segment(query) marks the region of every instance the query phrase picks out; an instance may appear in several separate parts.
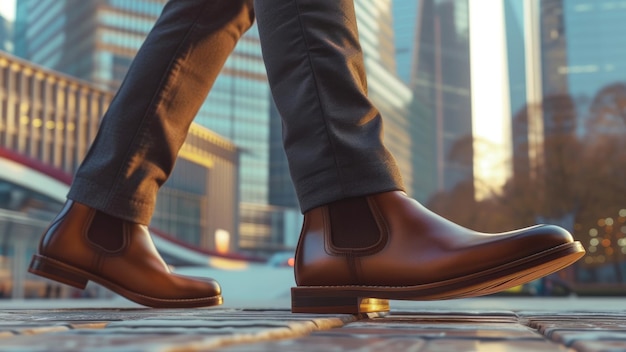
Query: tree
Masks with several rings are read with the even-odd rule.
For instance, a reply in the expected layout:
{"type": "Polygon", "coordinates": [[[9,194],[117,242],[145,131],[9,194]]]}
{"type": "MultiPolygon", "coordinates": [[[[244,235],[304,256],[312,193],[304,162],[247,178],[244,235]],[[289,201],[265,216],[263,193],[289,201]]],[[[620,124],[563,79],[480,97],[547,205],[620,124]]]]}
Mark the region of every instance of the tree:
{"type": "MultiPolygon", "coordinates": [[[[494,193],[490,198],[477,201],[474,196],[474,180],[468,180],[460,183],[452,190],[436,194],[428,204],[432,210],[464,226],[482,231],[504,231],[544,221],[564,225],[588,248],[588,255],[580,265],[591,271],[613,265],[614,280],[620,283],[624,280],[621,263],[626,261],[626,84],[613,84],[599,91],[584,116],[579,116],[573,99],[568,96],[553,96],[545,99],[542,108],[544,115],[544,131],[539,162],[530,163],[527,109],[522,109],[514,119],[514,150],[512,163],[515,172],[500,193],[494,193]]],[[[477,142],[467,136],[460,139],[450,155],[457,161],[472,161],[462,152],[477,142]]]]}

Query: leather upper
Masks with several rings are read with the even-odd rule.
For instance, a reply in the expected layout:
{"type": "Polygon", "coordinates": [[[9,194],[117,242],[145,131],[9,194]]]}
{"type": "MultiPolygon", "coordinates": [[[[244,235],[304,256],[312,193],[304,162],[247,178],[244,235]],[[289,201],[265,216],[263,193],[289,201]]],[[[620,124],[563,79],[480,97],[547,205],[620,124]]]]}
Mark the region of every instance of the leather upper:
{"type": "MultiPolygon", "coordinates": [[[[97,210],[69,200],[42,238],[39,249],[40,255],[60,261],[86,271],[118,285],[129,291],[160,299],[193,299],[201,297],[211,297],[220,295],[221,291],[219,284],[213,280],[185,277],[172,273],[155,248],[146,226],[124,221],[121,232],[117,229],[110,229],[108,236],[122,236],[115,242],[122,244],[116,249],[108,249],[88,237],[88,231],[97,210]]],[[[99,229],[99,233],[108,233],[106,229],[99,229]]]]}
{"type": "MultiPolygon", "coordinates": [[[[550,225],[539,225],[506,233],[488,234],[469,230],[453,223],[433,213],[402,192],[396,191],[367,196],[367,200],[380,232],[380,243],[373,248],[334,248],[332,238],[343,234],[331,233],[329,206],[319,207],[306,213],[300,241],[296,253],[295,271],[297,285],[302,286],[337,285],[404,286],[426,284],[461,277],[519,260],[566,243],[574,242],[572,237],[565,229],[550,225]]],[[[360,214],[341,221],[359,221],[360,214]]]]}

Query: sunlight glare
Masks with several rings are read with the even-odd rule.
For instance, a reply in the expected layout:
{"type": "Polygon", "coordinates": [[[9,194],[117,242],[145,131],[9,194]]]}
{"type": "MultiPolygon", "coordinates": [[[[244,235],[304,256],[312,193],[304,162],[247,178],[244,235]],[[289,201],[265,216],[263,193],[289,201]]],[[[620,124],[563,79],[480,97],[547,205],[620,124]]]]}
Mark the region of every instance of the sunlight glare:
{"type": "Polygon", "coordinates": [[[15,0],[4,0],[0,1],[0,16],[1,16],[8,20],[13,21],[15,18],[15,0]]]}
{"type": "Polygon", "coordinates": [[[470,40],[472,113],[472,123],[474,142],[474,155],[475,195],[476,199],[483,199],[494,193],[498,193],[512,172],[510,164],[511,156],[511,113],[509,91],[508,66],[506,46],[504,9],[502,3],[480,0],[469,0],[470,40]]]}

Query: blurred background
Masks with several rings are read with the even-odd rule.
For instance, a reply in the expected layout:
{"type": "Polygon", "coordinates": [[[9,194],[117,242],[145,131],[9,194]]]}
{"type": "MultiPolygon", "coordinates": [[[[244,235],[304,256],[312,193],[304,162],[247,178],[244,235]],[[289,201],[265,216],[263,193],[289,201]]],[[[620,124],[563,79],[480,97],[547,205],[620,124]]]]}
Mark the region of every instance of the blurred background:
{"type": "MultiPolygon", "coordinates": [[[[504,231],[537,223],[554,223],[569,229],[589,252],[578,264],[542,280],[505,292],[509,295],[626,295],[626,48],[626,0],[355,0],[359,28],[368,76],[369,94],[385,118],[385,140],[400,166],[409,194],[436,212],[460,224],[481,231],[504,231]]],[[[100,120],[142,42],[167,0],[0,0],[0,299],[79,298],[116,299],[109,291],[92,284],[83,292],[29,275],[26,269],[42,232],[64,202],[72,176],[95,135],[100,120]]],[[[257,29],[253,27],[241,40],[195,120],[172,175],[160,193],[151,229],[158,249],[173,268],[182,273],[218,278],[228,296],[247,295],[256,288],[257,299],[288,297],[293,280],[293,256],[302,220],[282,148],[280,117],[273,104],[263,66],[257,29]]]]}

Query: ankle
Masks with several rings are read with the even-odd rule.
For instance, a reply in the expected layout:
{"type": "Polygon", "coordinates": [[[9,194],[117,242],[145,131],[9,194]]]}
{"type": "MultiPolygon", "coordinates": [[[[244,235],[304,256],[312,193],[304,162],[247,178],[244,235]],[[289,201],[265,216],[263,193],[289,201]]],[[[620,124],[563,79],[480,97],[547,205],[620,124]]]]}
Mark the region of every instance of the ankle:
{"type": "Polygon", "coordinates": [[[376,209],[375,204],[367,196],[343,199],[327,205],[330,223],[330,235],[331,245],[338,250],[348,250],[370,248],[380,242],[383,236],[383,232],[377,221],[378,217],[375,215],[376,209]]]}
{"type": "Polygon", "coordinates": [[[97,210],[93,210],[94,214],[88,229],[87,232],[87,239],[93,244],[107,251],[116,251],[122,248],[124,244],[124,238],[125,234],[124,227],[124,220],[97,210]]]}

